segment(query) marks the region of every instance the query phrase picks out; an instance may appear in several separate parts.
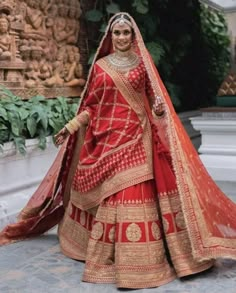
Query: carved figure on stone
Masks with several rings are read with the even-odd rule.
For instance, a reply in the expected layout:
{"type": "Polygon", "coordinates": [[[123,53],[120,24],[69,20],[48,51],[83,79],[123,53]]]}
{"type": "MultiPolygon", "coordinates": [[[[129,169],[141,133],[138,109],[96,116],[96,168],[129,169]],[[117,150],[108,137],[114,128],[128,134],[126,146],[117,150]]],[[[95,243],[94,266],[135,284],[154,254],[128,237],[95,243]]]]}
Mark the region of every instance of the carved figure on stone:
{"type": "Polygon", "coordinates": [[[19,14],[17,15],[8,16],[9,21],[11,22],[15,22],[23,24],[24,20],[24,19],[23,15],[19,14]]]}
{"type": "Polygon", "coordinates": [[[12,55],[11,50],[11,38],[9,34],[9,23],[8,19],[4,16],[1,16],[0,19],[0,60],[10,60],[12,55]]]}
{"type": "Polygon", "coordinates": [[[29,62],[27,70],[27,74],[26,74],[28,79],[26,83],[26,86],[29,87],[33,87],[40,84],[39,73],[40,75],[40,61],[42,57],[43,53],[42,48],[36,45],[31,47],[31,62],[29,62]]]}
{"type": "Polygon", "coordinates": [[[70,17],[72,18],[79,19],[82,13],[81,6],[80,8],[80,3],[76,0],[71,0],[70,3],[70,17]]]}
{"type": "Polygon", "coordinates": [[[55,18],[55,20],[53,28],[53,33],[54,37],[58,44],[58,45],[62,45],[65,44],[68,36],[66,29],[67,22],[66,17],[64,14],[65,13],[64,9],[64,5],[63,4],[59,4],[61,5],[58,9],[58,17],[55,18]]]}
{"type": "Polygon", "coordinates": [[[40,11],[39,6],[39,2],[34,0],[27,0],[26,2],[28,6],[27,5],[26,14],[26,20],[28,24],[28,30],[30,30],[30,28],[37,30],[44,27],[44,17],[42,12],[40,11]]]}
{"type": "Polygon", "coordinates": [[[78,21],[72,18],[68,18],[67,21],[67,23],[65,31],[67,35],[67,43],[70,44],[76,44],[76,43],[78,39],[79,31],[80,27],[78,21]]]}
{"type": "Polygon", "coordinates": [[[50,17],[54,18],[58,16],[58,3],[56,3],[52,2],[48,10],[48,17],[50,17]]]}
{"type": "MultiPolygon", "coordinates": [[[[84,82],[83,78],[82,80],[84,59],[80,63],[80,53],[77,47],[80,30],[80,23],[79,19],[81,15],[80,0],[0,0],[0,83],[12,90],[16,94],[25,98],[29,98],[33,92],[44,95],[48,97],[54,97],[58,95],[71,96],[78,96],[80,93],[80,87],[84,82]]],[[[83,49],[82,59],[86,56],[83,49]]]]}
{"type": "Polygon", "coordinates": [[[28,40],[23,40],[21,44],[20,49],[21,56],[23,60],[26,64],[29,62],[30,58],[30,49],[28,40]]]}
{"type": "Polygon", "coordinates": [[[49,52],[50,51],[46,51],[43,55],[40,61],[39,68],[40,73],[39,74],[39,78],[43,81],[50,78],[53,74],[53,70],[51,62],[51,56],[49,52]]]}
{"type": "Polygon", "coordinates": [[[52,5],[52,1],[50,0],[41,0],[40,5],[40,7],[44,15],[47,15],[48,11],[51,7],[52,5]]]}
{"type": "Polygon", "coordinates": [[[83,73],[83,69],[81,64],[80,63],[80,54],[76,47],[73,47],[69,49],[68,54],[68,60],[64,67],[65,69],[65,81],[66,81],[65,85],[70,86],[76,86],[80,85],[81,86],[85,84],[85,80],[82,77],[83,73]]]}
{"type": "Polygon", "coordinates": [[[54,21],[52,17],[48,17],[45,22],[46,32],[46,36],[47,34],[48,39],[52,39],[53,37],[54,31],[53,27],[54,25],[54,21]]]}
{"type": "Polygon", "coordinates": [[[56,85],[61,86],[64,84],[64,61],[65,51],[63,47],[62,49],[58,51],[57,56],[57,58],[53,65],[53,76],[45,81],[44,84],[44,85],[48,87],[52,87],[56,85]]]}

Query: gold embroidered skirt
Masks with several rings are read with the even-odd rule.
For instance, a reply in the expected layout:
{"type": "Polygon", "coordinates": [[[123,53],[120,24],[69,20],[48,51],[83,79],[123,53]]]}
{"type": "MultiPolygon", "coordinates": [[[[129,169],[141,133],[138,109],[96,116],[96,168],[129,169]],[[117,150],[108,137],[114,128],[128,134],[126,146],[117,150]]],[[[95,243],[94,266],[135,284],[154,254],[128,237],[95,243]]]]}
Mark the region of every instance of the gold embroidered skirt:
{"type": "Polygon", "coordinates": [[[173,279],[202,271],[212,266],[213,261],[204,261],[200,262],[193,260],[190,243],[177,193],[173,191],[158,199],[154,180],[149,180],[121,191],[107,198],[94,210],[82,211],[70,202],[62,222],[59,227],[59,236],[61,248],[64,254],[74,259],[85,261],[85,268],[82,281],[97,283],[116,283],[117,287],[130,288],[142,288],[155,287],[169,282],[173,279]]]}

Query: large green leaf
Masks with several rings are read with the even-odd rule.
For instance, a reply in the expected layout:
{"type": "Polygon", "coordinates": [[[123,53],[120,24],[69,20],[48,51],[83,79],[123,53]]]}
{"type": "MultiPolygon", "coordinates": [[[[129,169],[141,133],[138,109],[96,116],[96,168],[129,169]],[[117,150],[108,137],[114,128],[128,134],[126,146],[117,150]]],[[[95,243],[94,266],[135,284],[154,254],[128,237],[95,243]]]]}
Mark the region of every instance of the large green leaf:
{"type": "Polygon", "coordinates": [[[56,133],[63,128],[66,123],[64,119],[63,120],[61,116],[60,118],[56,118],[55,120],[55,118],[49,119],[49,124],[52,128],[53,129],[53,133],[56,133]]]}
{"type": "Polygon", "coordinates": [[[43,150],[46,149],[46,135],[47,135],[45,131],[41,129],[39,132],[39,138],[38,136],[39,142],[38,147],[43,150]]]}
{"type": "Polygon", "coordinates": [[[119,12],[120,12],[120,8],[118,4],[111,2],[113,3],[111,3],[107,5],[106,4],[106,9],[107,13],[111,14],[115,14],[119,12]]]}
{"type": "Polygon", "coordinates": [[[0,130],[4,130],[9,128],[5,125],[1,123],[0,124],[0,130]]]}
{"type": "Polygon", "coordinates": [[[18,112],[21,120],[25,120],[29,115],[30,114],[29,111],[28,111],[22,107],[18,109],[18,112]]]}
{"type": "Polygon", "coordinates": [[[19,97],[15,96],[10,90],[1,85],[0,86],[0,98],[3,97],[8,97],[12,99],[13,100],[19,100],[19,97]]]}
{"type": "Polygon", "coordinates": [[[1,129],[1,126],[0,129],[0,144],[2,144],[9,141],[9,136],[10,132],[9,129],[1,129]]]}
{"type": "Polygon", "coordinates": [[[102,17],[103,17],[103,13],[99,10],[93,9],[94,10],[90,10],[85,13],[85,16],[87,20],[93,22],[97,22],[101,21],[102,17]]]}
{"type": "Polygon", "coordinates": [[[94,50],[92,53],[91,51],[88,61],[88,65],[91,65],[94,59],[95,55],[96,52],[94,50]]]}
{"type": "Polygon", "coordinates": [[[153,59],[155,64],[158,65],[160,61],[161,57],[163,57],[165,53],[164,49],[157,43],[155,42],[150,42],[146,43],[146,46],[151,55],[153,59]]]}
{"type": "Polygon", "coordinates": [[[7,120],[8,119],[7,112],[4,108],[0,107],[0,117],[1,117],[5,120],[7,120]]]}
{"type": "Polygon", "coordinates": [[[17,113],[13,111],[14,112],[8,112],[8,121],[10,122],[11,126],[11,130],[14,135],[18,136],[20,135],[21,125],[18,113],[17,113]]]}
{"type": "Polygon", "coordinates": [[[36,105],[33,105],[30,115],[35,117],[36,117],[36,116],[37,114],[37,119],[36,122],[40,122],[45,130],[47,129],[48,121],[47,113],[42,105],[34,104],[36,105]],[[35,113],[36,115],[34,115],[35,113]]]}
{"type": "Polygon", "coordinates": [[[11,103],[7,104],[3,107],[7,110],[13,112],[18,112],[18,108],[15,104],[11,103]]]}
{"type": "Polygon", "coordinates": [[[62,113],[62,108],[58,105],[56,105],[55,108],[56,109],[58,113],[62,113]]]}
{"type": "Polygon", "coordinates": [[[23,155],[27,154],[26,153],[25,143],[25,139],[21,137],[14,137],[14,142],[16,146],[16,149],[23,155]]]}
{"type": "Polygon", "coordinates": [[[149,0],[133,0],[132,6],[135,8],[138,13],[143,14],[147,14],[149,10],[148,1],[149,0]]]}
{"type": "Polygon", "coordinates": [[[40,102],[45,101],[45,97],[40,95],[37,95],[33,97],[29,100],[29,102],[37,104],[40,102]]]}
{"type": "Polygon", "coordinates": [[[73,115],[73,117],[76,113],[78,108],[78,104],[76,103],[74,104],[72,104],[70,108],[71,112],[73,115]]]}
{"type": "Polygon", "coordinates": [[[29,132],[31,137],[34,137],[36,133],[37,129],[37,123],[34,117],[32,116],[31,116],[27,118],[27,128],[29,132]]]}
{"type": "MultiPolygon", "coordinates": [[[[99,30],[101,33],[105,33],[107,27],[107,23],[102,23],[102,24],[99,30]]],[[[91,64],[93,62],[89,63],[88,61],[88,64],[91,64]]]]}

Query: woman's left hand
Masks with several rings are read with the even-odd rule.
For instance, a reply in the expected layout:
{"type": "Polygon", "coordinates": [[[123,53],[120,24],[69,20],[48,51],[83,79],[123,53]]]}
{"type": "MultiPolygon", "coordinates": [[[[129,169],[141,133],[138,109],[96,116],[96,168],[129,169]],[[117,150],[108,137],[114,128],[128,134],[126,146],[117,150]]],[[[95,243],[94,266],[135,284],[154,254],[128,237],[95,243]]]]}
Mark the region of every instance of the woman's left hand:
{"type": "Polygon", "coordinates": [[[165,108],[164,104],[161,100],[160,102],[160,99],[155,99],[154,106],[153,104],[153,109],[154,113],[158,116],[162,116],[164,114],[165,108]]]}
{"type": "Polygon", "coordinates": [[[62,144],[70,134],[66,127],[63,127],[54,137],[56,146],[58,146],[62,144]]]}

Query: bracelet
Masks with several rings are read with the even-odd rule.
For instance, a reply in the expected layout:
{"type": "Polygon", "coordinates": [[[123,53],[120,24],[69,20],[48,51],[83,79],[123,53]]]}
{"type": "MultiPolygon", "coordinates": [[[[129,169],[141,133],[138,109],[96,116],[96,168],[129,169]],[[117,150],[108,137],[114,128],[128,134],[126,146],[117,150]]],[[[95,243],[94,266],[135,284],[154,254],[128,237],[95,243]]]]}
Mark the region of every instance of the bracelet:
{"type": "Polygon", "coordinates": [[[161,112],[157,114],[153,109],[152,112],[152,113],[154,117],[158,119],[163,118],[165,114],[165,110],[164,110],[161,112]]]}
{"type": "Polygon", "coordinates": [[[74,134],[80,127],[81,125],[79,121],[78,122],[77,117],[74,118],[68,122],[65,126],[67,130],[68,130],[70,134],[74,134]]]}

